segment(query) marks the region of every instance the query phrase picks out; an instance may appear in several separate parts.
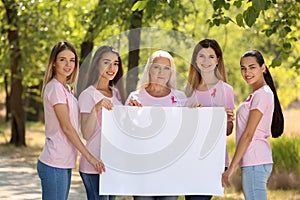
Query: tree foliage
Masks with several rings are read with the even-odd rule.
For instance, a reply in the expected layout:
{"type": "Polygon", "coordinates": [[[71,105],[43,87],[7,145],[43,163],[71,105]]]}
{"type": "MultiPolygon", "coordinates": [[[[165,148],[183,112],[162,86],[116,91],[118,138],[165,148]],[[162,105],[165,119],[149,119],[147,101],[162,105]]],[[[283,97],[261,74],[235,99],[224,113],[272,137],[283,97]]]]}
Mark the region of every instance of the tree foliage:
{"type": "Polygon", "coordinates": [[[26,112],[36,113],[38,109],[30,103],[33,98],[41,109],[40,89],[49,54],[53,45],[58,41],[67,40],[74,44],[81,56],[81,62],[90,62],[86,58],[95,47],[105,44],[115,46],[121,54],[126,74],[133,68],[138,69],[132,80],[127,81],[128,83],[135,82],[128,88],[128,92],[134,89],[148,57],[154,50],[161,49],[169,51],[174,57],[178,74],[178,85],[181,90],[184,86],[193,48],[196,43],[205,38],[214,38],[219,42],[223,50],[229,83],[234,87],[237,103],[248,95],[249,89],[240,76],[239,61],[242,52],[254,48],[260,50],[264,55],[267,65],[275,68],[270,71],[274,77],[280,98],[284,107],[299,97],[300,80],[298,79],[300,67],[299,21],[300,1],[252,0],[212,0],[208,1],[194,0],[132,0],[128,1],[120,0],[107,0],[49,1],[27,1],[14,0],[17,19],[15,27],[9,24],[6,17],[6,10],[3,2],[11,2],[12,0],[1,0],[0,5],[0,73],[4,75],[0,77],[0,90],[3,91],[8,86],[8,96],[11,91],[11,81],[12,72],[11,68],[10,45],[8,38],[9,31],[18,30],[19,34],[19,46],[21,58],[18,64],[23,89],[21,100],[26,112]],[[138,54],[134,56],[133,61],[129,61],[131,51],[129,47],[130,30],[141,27],[139,36],[130,37],[139,39],[138,54]],[[137,14],[140,14],[138,18],[133,17],[137,14]]]}

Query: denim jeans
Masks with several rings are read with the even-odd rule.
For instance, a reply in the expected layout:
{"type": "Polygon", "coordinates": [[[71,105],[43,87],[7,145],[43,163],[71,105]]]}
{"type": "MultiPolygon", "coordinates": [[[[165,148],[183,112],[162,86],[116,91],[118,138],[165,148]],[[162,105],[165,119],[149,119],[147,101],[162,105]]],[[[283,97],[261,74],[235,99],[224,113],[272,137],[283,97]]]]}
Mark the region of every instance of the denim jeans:
{"type": "Polygon", "coordinates": [[[244,196],[246,200],[258,200],[256,199],[262,200],[266,200],[267,198],[267,182],[270,175],[272,171],[273,164],[262,164],[264,165],[260,165],[252,166],[242,167],[242,185],[244,196]]]}
{"type": "Polygon", "coordinates": [[[133,199],[136,200],[177,200],[178,197],[176,196],[134,196],[133,199]]]}
{"type": "Polygon", "coordinates": [[[65,169],[52,167],[45,164],[38,160],[37,167],[38,174],[41,180],[42,192],[42,199],[45,200],[67,200],[70,188],[71,181],[71,177],[72,169],[65,169]]]}
{"type": "Polygon", "coordinates": [[[99,174],[88,174],[80,172],[80,175],[83,181],[86,191],[88,200],[115,200],[115,196],[113,195],[99,195],[99,174]]]}

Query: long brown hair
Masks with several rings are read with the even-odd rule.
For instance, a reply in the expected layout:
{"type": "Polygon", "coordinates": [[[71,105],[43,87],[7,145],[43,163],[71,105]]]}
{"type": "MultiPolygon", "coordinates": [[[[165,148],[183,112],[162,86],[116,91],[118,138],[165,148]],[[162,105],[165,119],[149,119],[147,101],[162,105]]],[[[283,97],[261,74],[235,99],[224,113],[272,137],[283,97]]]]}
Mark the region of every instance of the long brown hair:
{"type": "MultiPolygon", "coordinates": [[[[272,137],[275,138],[281,136],[284,130],[284,118],[281,107],[280,103],[276,90],[272,77],[267,67],[266,66],[266,70],[263,75],[265,81],[271,89],[273,93],[274,97],[274,108],[272,122],[271,129],[272,137]]],[[[262,55],[259,51],[255,50],[251,50],[246,52],[242,55],[241,59],[247,57],[254,57],[260,66],[261,66],[266,63],[265,62],[264,59],[262,55]]]]}
{"type": "Polygon", "coordinates": [[[43,96],[45,88],[48,82],[52,80],[55,75],[55,71],[53,65],[55,62],[59,53],[67,49],[74,53],[75,57],[75,66],[74,70],[67,78],[67,82],[68,84],[72,84],[76,82],[77,80],[79,69],[79,65],[77,52],[76,51],[72,44],[66,41],[61,41],[54,45],[54,46],[51,51],[48,63],[44,77],[43,85],[41,95],[43,96]]]}
{"type": "Polygon", "coordinates": [[[222,51],[217,41],[213,39],[205,39],[201,41],[195,46],[195,47],[193,52],[189,70],[188,77],[188,81],[185,87],[185,93],[187,97],[190,97],[195,89],[198,87],[202,79],[201,73],[196,63],[197,57],[198,54],[201,49],[211,47],[215,52],[218,59],[218,64],[216,69],[215,70],[215,76],[219,79],[225,81],[223,82],[227,82],[226,77],[226,73],[224,64],[223,55],[222,51]]]}
{"type": "Polygon", "coordinates": [[[98,48],[95,53],[88,71],[88,78],[87,83],[84,88],[89,87],[87,86],[93,85],[98,81],[100,74],[99,67],[99,62],[103,55],[104,54],[108,52],[111,52],[117,55],[118,59],[118,70],[116,75],[113,79],[113,80],[108,81],[110,86],[114,86],[118,89],[121,96],[123,103],[125,99],[125,93],[123,77],[124,72],[121,58],[117,50],[115,49],[111,46],[106,46],[106,45],[98,48]]]}

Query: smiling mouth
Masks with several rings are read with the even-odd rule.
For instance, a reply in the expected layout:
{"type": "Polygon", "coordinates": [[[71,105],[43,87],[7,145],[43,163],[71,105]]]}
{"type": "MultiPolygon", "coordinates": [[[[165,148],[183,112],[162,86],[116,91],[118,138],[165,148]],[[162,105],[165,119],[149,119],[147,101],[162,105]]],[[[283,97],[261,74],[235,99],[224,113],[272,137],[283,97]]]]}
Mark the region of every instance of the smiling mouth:
{"type": "Polygon", "coordinates": [[[72,70],[70,69],[64,69],[65,72],[70,72],[72,70]]]}
{"type": "Polygon", "coordinates": [[[107,72],[105,73],[111,76],[115,74],[114,72],[107,72]]]}

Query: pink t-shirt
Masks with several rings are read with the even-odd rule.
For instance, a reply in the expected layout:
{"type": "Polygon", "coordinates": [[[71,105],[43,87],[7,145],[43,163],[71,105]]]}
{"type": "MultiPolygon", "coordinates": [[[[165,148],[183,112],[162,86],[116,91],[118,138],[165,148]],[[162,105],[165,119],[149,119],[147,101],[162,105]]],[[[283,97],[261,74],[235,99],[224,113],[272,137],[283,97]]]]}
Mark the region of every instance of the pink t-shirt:
{"type": "Polygon", "coordinates": [[[185,94],[181,91],[175,89],[171,89],[171,91],[167,96],[161,97],[157,97],[151,96],[145,89],[141,89],[136,91],[130,93],[130,94],[126,101],[125,105],[127,105],[131,99],[133,99],[137,100],[144,106],[155,106],[174,107],[183,107],[185,104],[186,98],[185,94]]]}
{"type": "MultiPolygon", "coordinates": [[[[228,107],[232,109],[235,109],[234,102],[234,94],[232,86],[228,84],[221,80],[219,80],[215,86],[210,89],[206,91],[202,91],[196,90],[193,92],[192,96],[188,98],[187,102],[187,106],[189,106],[193,103],[200,103],[204,105],[206,107],[228,107]]],[[[225,165],[227,168],[229,164],[229,160],[228,151],[226,147],[225,165]]]]}
{"type": "Polygon", "coordinates": [[[69,93],[61,83],[54,78],[46,85],[43,99],[44,105],[45,127],[45,133],[46,137],[45,144],[39,159],[43,163],[53,167],[62,168],[75,168],[76,164],[77,154],[77,150],[68,139],[61,129],[60,125],[55,113],[54,109],[54,105],[59,104],[66,104],[68,107],[70,120],[75,130],[79,130],[79,111],[77,101],[73,94],[69,93]]]}
{"type": "Polygon", "coordinates": [[[272,152],[269,141],[267,139],[271,134],[271,126],[274,108],[274,97],[272,91],[267,84],[252,93],[248,97],[239,107],[237,111],[236,118],[236,136],[237,144],[246,127],[250,111],[256,109],[260,111],[263,115],[256,129],[252,140],[241,161],[239,166],[249,166],[265,164],[273,163],[272,156],[272,152]]]}
{"type": "MultiPolygon", "coordinates": [[[[78,100],[80,109],[80,113],[91,113],[91,112],[94,107],[101,99],[106,98],[112,101],[113,105],[122,105],[121,100],[121,98],[117,90],[117,89],[111,87],[113,94],[112,98],[109,98],[105,96],[100,92],[93,86],[90,86],[84,90],[80,95],[78,100]]],[[[93,134],[86,142],[86,147],[95,157],[99,159],[100,157],[101,134],[101,132],[102,110],[101,109],[98,113],[97,121],[95,129],[93,134]]],[[[92,165],[88,162],[84,156],[80,157],[79,167],[79,171],[84,173],[93,174],[98,174],[98,173],[92,165]]]]}

